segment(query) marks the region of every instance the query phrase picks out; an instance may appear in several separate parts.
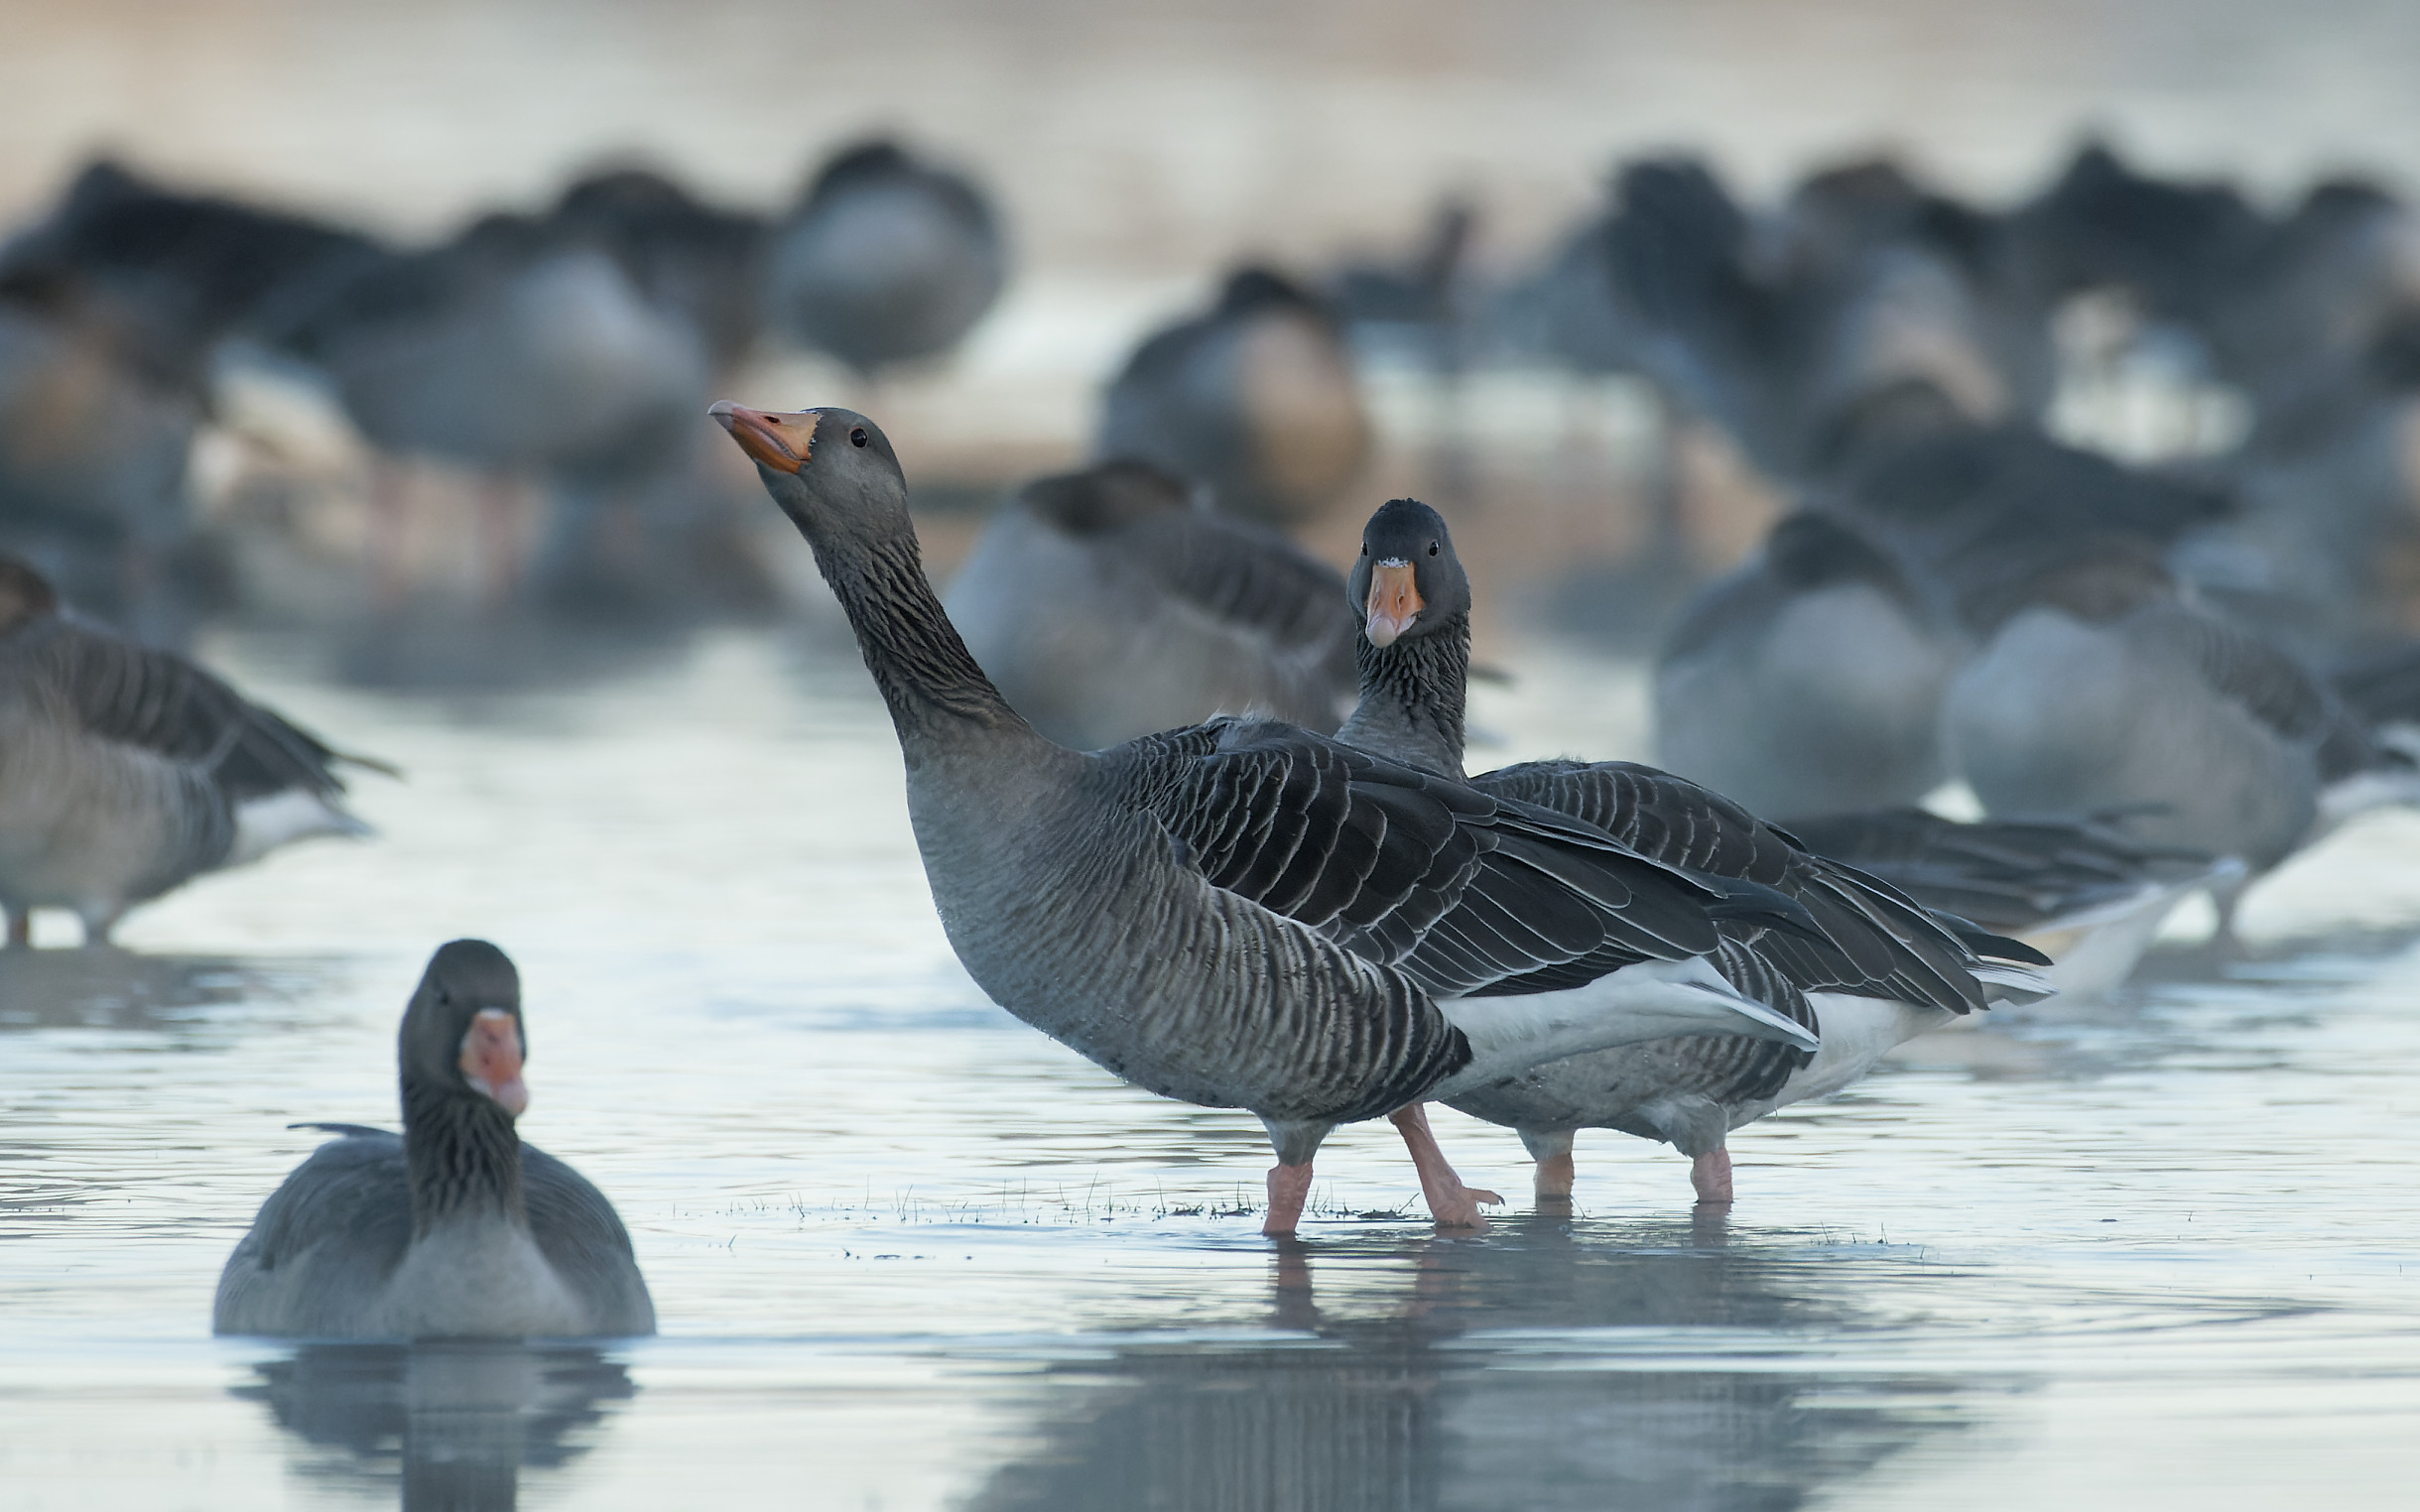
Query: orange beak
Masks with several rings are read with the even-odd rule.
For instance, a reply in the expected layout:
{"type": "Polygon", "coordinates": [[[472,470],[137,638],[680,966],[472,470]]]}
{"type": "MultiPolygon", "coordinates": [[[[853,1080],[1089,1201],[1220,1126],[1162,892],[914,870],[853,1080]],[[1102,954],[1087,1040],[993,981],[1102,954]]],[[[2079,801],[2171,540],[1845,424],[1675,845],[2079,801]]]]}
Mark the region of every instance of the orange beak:
{"type": "Polygon", "coordinates": [[[523,1047],[517,1019],[507,1010],[488,1008],[478,1011],[464,1037],[458,1063],[463,1073],[473,1086],[493,1099],[511,1115],[518,1117],[528,1105],[529,1093],[522,1076],[523,1047]]]}
{"type": "Polygon", "coordinates": [[[812,458],[812,444],[820,417],[813,412],[779,413],[754,410],[724,399],[712,405],[709,412],[751,459],[768,468],[796,475],[812,458]]]}
{"type": "Polygon", "coordinates": [[[1409,562],[1389,559],[1373,565],[1370,588],[1366,604],[1365,634],[1372,645],[1381,648],[1391,645],[1410,627],[1425,606],[1416,586],[1414,567],[1409,562]]]}

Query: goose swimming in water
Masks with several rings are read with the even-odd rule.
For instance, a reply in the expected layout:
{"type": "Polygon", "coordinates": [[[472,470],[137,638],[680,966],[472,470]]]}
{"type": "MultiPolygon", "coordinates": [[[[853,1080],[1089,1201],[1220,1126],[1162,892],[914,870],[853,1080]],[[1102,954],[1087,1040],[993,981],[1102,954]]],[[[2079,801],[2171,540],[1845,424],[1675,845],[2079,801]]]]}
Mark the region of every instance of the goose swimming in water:
{"type": "Polygon", "coordinates": [[[123,912],[202,873],[250,861],[285,843],[319,834],[367,835],[368,827],[343,809],[339,762],[393,773],[380,763],[339,753],[177,654],[138,645],[63,612],[50,583],[23,561],[0,555],[0,901],[11,945],[30,943],[32,909],[62,907],[79,915],[88,945],[104,944],[123,912]]]}
{"type": "MultiPolygon", "coordinates": [[[[1673,1143],[1691,1157],[1700,1200],[1731,1199],[1727,1132],[1784,1105],[1841,1089],[1902,1040],[2004,997],[2041,997],[2048,988],[2029,968],[2048,958],[1956,920],[1934,917],[1892,888],[1806,849],[1726,799],[1653,768],[1618,762],[1545,761],[1469,778],[1478,791],[1571,815],[1669,864],[1774,887],[1807,909],[1816,930],[1755,935],[1726,924],[1722,971],[1738,988],[1819,1029],[1823,1041],[1816,1053],[1724,1035],[1702,1035],[1597,1052],[1536,1067],[1443,1098],[1461,1111],[1516,1128],[1537,1160],[1540,1196],[1569,1197],[1573,1131],[1599,1125],[1673,1143]]],[[[1461,775],[1471,593],[1443,519],[1421,502],[1401,498],[1379,508],[1366,527],[1350,592],[1365,621],[1358,649],[1363,698],[1337,738],[1439,772],[1461,775]]]]}
{"type": "MultiPolygon", "coordinates": [[[[1729,987],[1706,957],[1721,945],[1720,921],[1795,929],[1799,910],[1768,888],[1693,876],[1645,857],[1586,824],[1275,722],[1224,718],[1086,754],[1049,742],[1009,705],[967,652],[924,574],[898,457],[873,422],[843,409],[771,414],[724,402],[712,410],[805,539],[850,621],[902,746],[911,819],[939,916],[961,962],[992,1000],[1119,1076],[1165,1096],[1257,1113],[1277,1152],[1266,1231],[1291,1232],[1308,1192],[1313,1154],[1330,1128],[1497,1080],[1565,1053],[1718,1027],[1809,1048],[1808,1029],[1729,987]]],[[[1473,1197],[1413,1139],[1425,1191],[1442,1221],[1471,1221],[1473,1197]]]]}
{"type": "Polygon", "coordinates": [[[515,1124],[530,1098],[521,1074],[528,1048],[517,971],[504,952],[484,941],[458,940],[435,952],[403,1018],[398,1045],[404,1133],[340,1124],[298,1125],[335,1133],[272,1194],[222,1271],[212,1317],[215,1333],[350,1338],[617,1336],[654,1333],[655,1313],[626,1232],[609,1200],[571,1167],[520,1140],[515,1124]]]}

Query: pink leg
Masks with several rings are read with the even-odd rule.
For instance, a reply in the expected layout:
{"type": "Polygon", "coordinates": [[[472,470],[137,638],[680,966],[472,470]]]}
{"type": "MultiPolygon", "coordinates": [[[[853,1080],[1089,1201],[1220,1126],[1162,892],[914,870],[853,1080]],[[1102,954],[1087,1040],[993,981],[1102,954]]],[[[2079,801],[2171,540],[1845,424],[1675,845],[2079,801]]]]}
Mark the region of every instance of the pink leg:
{"type": "Polygon", "coordinates": [[[1268,1212],[1263,1227],[1263,1235],[1271,1237],[1291,1236],[1295,1233],[1311,1187],[1314,1168],[1310,1161],[1297,1165],[1276,1165],[1267,1174],[1268,1212]]]}
{"type": "Polygon", "coordinates": [[[1441,1226],[1462,1227],[1484,1231],[1488,1225],[1477,1209],[1479,1203],[1501,1204],[1502,1198],[1494,1193],[1465,1187],[1450,1165],[1430,1130],[1423,1104],[1415,1102],[1389,1116],[1403,1137],[1420,1178],[1423,1191],[1434,1219],[1441,1226]]]}
{"type": "Polygon", "coordinates": [[[1568,1150],[1538,1159],[1534,1179],[1534,1195],[1540,1201],[1557,1201],[1568,1203],[1572,1198],[1576,1178],[1575,1163],[1573,1153],[1568,1150]]]}
{"type": "Polygon", "coordinates": [[[1733,1198],[1731,1164],[1726,1148],[1719,1148],[1693,1158],[1692,1179],[1699,1203],[1729,1204],[1733,1198]]]}

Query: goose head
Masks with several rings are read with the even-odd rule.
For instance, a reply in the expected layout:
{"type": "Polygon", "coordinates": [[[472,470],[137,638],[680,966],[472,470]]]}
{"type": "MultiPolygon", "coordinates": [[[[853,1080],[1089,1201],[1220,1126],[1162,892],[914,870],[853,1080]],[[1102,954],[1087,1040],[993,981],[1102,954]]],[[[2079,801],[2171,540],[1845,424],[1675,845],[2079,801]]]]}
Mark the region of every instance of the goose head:
{"type": "Polygon", "coordinates": [[[789,413],[755,410],[726,400],[715,403],[708,413],[756,464],[770,496],[813,543],[821,547],[850,543],[869,545],[913,531],[908,519],[904,474],[889,441],[872,421],[852,411],[828,407],[789,413]]]}
{"type": "Polygon", "coordinates": [[[436,1091],[449,1099],[486,1099],[514,1118],[528,1106],[528,1090],[522,1076],[527,1048],[516,968],[502,950],[482,940],[458,940],[442,946],[433,957],[405,1015],[399,1038],[399,1059],[409,1106],[413,1087],[436,1091]]]}
{"type": "Polygon", "coordinates": [[[0,634],[5,634],[35,621],[55,615],[60,607],[56,592],[50,583],[33,566],[18,558],[0,554],[0,634]]]}
{"type": "Polygon", "coordinates": [[[1398,498],[1381,505],[1364,527],[1360,553],[1348,580],[1348,596],[1367,642],[1381,650],[1404,638],[1426,635],[1467,616],[1471,607],[1470,587],[1441,515],[1415,499],[1398,498]]]}

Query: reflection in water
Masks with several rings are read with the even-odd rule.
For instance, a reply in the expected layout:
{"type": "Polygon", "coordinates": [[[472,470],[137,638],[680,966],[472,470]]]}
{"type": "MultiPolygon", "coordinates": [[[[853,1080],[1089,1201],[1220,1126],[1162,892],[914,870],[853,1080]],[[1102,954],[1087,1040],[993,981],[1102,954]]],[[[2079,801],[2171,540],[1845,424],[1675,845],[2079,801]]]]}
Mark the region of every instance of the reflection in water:
{"type": "Polygon", "coordinates": [[[0,1031],[42,1028],[159,1029],[168,1026],[161,1016],[191,1008],[293,998],[320,974],[311,962],[265,963],[214,956],[147,955],[110,947],[35,949],[0,949],[0,1031]]]}
{"type": "Polygon", "coordinates": [[[1483,1242],[1424,1241],[1410,1248],[1411,1279],[1389,1298],[1356,1294],[1331,1310],[1314,1295],[1319,1251],[1287,1244],[1273,1259],[1271,1323],[1296,1335],[1256,1341],[1123,1345],[1110,1358],[1058,1365],[1047,1374],[1052,1408],[1033,1449],[993,1473],[970,1505],[981,1512],[1052,1508],[1228,1512],[1492,1508],[1512,1503],[1541,1512],[1613,1506],[1776,1512],[1804,1504],[1818,1488],[1853,1480],[1922,1438],[1965,1428],[1979,1380],[1773,1367],[1803,1338],[1869,1323],[1810,1275],[1810,1265],[1871,1264],[1791,1251],[1725,1249],[1719,1220],[1655,1232],[1624,1225],[1611,1243],[1577,1240],[1569,1220],[1539,1218],[1483,1242]],[[1753,1342],[1734,1356],[1710,1359],[1746,1334],[1753,1342]]]}
{"type": "Polygon", "coordinates": [[[606,1416],[599,1404],[629,1399],[636,1392],[625,1369],[589,1347],[464,1340],[396,1344],[306,1344],[293,1356],[260,1364],[258,1382],[233,1388],[235,1396],[266,1402],[279,1426],[307,1442],[347,1451],[334,1465],[304,1460],[301,1473],[391,1481],[400,1469],[401,1505],[409,1512],[502,1512],[515,1506],[521,1467],[560,1467],[589,1448],[566,1438],[606,1416]]]}

